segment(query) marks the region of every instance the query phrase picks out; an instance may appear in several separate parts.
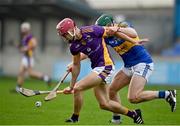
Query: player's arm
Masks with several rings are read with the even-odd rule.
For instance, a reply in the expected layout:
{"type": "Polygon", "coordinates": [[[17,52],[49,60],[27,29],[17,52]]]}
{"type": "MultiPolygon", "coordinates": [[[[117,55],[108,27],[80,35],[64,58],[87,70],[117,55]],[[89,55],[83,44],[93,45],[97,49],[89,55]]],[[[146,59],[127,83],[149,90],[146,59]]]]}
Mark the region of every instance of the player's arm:
{"type": "Polygon", "coordinates": [[[65,94],[69,94],[73,93],[73,87],[74,87],[78,76],[80,72],[80,53],[76,54],[78,55],[73,55],[72,60],[72,67],[71,72],[72,76],[70,84],[70,86],[64,89],[63,92],[65,94]]]}
{"type": "Polygon", "coordinates": [[[134,31],[136,30],[130,27],[126,27],[126,28],[119,27],[118,32],[119,32],[123,33],[132,38],[136,38],[138,36],[136,31],[134,31]]]}
{"type": "MultiPolygon", "coordinates": [[[[88,56],[83,53],[80,53],[80,61],[84,60],[88,58],[88,56]]],[[[68,64],[67,67],[67,71],[72,71],[73,62],[72,64],[72,62],[68,64]]]]}
{"type": "Polygon", "coordinates": [[[34,38],[31,39],[31,44],[29,45],[28,46],[29,49],[35,49],[37,45],[37,40],[34,38]]]}
{"type": "Polygon", "coordinates": [[[138,44],[139,42],[133,39],[127,35],[121,32],[115,32],[114,36],[119,37],[117,38],[121,38],[134,44],[138,44]]]}
{"type": "Polygon", "coordinates": [[[72,63],[72,77],[71,81],[70,86],[71,87],[73,88],[76,82],[78,76],[80,72],[80,53],[78,54],[73,56],[72,63]]]}
{"type": "Polygon", "coordinates": [[[105,36],[108,36],[106,37],[111,36],[115,36],[119,38],[123,39],[130,42],[134,44],[137,44],[148,41],[148,39],[144,39],[140,40],[137,41],[133,39],[127,35],[122,32],[118,31],[120,30],[120,27],[104,27],[105,29],[105,36]]]}

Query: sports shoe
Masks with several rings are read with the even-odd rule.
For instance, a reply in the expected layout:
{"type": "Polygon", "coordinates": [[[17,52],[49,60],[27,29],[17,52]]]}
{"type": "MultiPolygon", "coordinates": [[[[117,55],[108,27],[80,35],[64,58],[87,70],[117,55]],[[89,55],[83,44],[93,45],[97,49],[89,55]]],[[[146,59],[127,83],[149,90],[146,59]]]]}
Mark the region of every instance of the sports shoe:
{"type": "Polygon", "coordinates": [[[173,113],[176,109],[176,90],[167,90],[169,91],[169,95],[167,96],[166,101],[170,104],[171,110],[173,113]]]}
{"type": "Polygon", "coordinates": [[[79,115],[75,114],[72,114],[71,118],[68,119],[64,122],[70,123],[74,123],[78,122],[79,115]]]}
{"type": "Polygon", "coordinates": [[[70,123],[74,123],[78,122],[78,120],[74,120],[71,118],[66,120],[65,121],[65,122],[70,123]]]}
{"type": "Polygon", "coordinates": [[[141,111],[140,109],[136,109],[135,111],[134,109],[135,115],[133,118],[134,119],[134,123],[139,124],[143,124],[144,122],[142,118],[141,111]]]}

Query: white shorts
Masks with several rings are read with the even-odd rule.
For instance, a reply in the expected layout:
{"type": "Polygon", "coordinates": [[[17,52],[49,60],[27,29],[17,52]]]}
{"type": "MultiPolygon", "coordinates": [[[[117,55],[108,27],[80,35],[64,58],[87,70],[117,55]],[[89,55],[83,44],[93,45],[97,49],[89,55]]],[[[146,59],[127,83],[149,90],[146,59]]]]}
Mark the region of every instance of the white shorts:
{"type": "Polygon", "coordinates": [[[145,63],[140,63],[138,64],[137,64],[134,66],[126,68],[127,67],[122,67],[122,71],[128,76],[131,77],[133,74],[138,75],[144,77],[148,82],[148,79],[152,73],[152,72],[154,69],[154,64],[152,63],[149,64],[145,63]]]}
{"type": "Polygon", "coordinates": [[[113,75],[115,70],[114,66],[110,66],[112,65],[109,66],[95,67],[92,71],[98,74],[99,77],[103,79],[102,80],[107,84],[110,84],[112,80],[113,75]]]}
{"type": "Polygon", "coordinates": [[[34,65],[34,58],[33,57],[29,57],[23,56],[21,62],[21,64],[27,68],[29,67],[33,67],[34,65]]]}

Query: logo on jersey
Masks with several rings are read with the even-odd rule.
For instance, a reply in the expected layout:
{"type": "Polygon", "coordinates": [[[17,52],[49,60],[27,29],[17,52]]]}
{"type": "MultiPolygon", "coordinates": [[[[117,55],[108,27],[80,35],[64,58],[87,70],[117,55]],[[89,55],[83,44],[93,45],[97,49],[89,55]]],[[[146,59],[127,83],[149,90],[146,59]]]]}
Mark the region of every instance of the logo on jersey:
{"type": "Polygon", "coordinates": [[[87,50],[87,52],[90,52],[91,50],[92,49],[88,47],[87,50]]]}
{"type": "Polygon", "coordinates": [[[118,43],[118,41],[116,40],[112,41],[109,41],[109,44],[113,44],[117,45],[118,43]]]}
{"type": "Polygon", "coordinates": [[[87,35],[86,38],[87,41],[89,42],[93,41],[93,38],[89,35],[87,35]]]}
{"type": "Polygon", "coordinates": [[[79,44],[75,46],[75,48],[79,48],[80,46],[80,44],[79,44]]]}

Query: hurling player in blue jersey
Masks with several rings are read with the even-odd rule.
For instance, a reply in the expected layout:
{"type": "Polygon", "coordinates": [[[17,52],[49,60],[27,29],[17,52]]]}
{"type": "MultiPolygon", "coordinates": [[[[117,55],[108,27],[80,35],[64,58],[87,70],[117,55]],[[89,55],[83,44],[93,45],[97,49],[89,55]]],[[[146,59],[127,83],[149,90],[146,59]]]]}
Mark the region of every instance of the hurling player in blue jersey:
{"type": "MultiPolygon", "coordinates": [[[[120,39],[116,37],[109,37],[105,39],[106,44],[111,46],[120,56],[122,59],[124,63],[124,65],[120,70],[115,76],[109,89],[109,93],[110,99],[118,102],[121,103],[121,102],[118,96],[118,91],[124,87],[129,85],[128,92],[128,100],[132,103],[138,103],[155,99],[160,99],[160,98],[164,99],[169,103],[171,107],[171,111],[174,112],[176,108],[176,90],[158,91],[144,91],[144,87],[148,80],[148,79],[152,72],[154,68],[153,67],[153,61],[150,55],[144,47],[144,46],[139,43],[132,43],[123,39],[120,39]]],[[[139,38],[135,30],[131,25],[126,22],[122,22],[118,24],[114,22],[112,15],[104,14],[103,13],[96,21],[96,25],[103,26],[118,26],[119,30],[118,31],[123,33],[127,35],[135,40],[139,40],[139,38]]],[[[111,122],[114,123],[120,123],[120,117],[118,114],[114,114],[112,119],[111,122]]]]}

